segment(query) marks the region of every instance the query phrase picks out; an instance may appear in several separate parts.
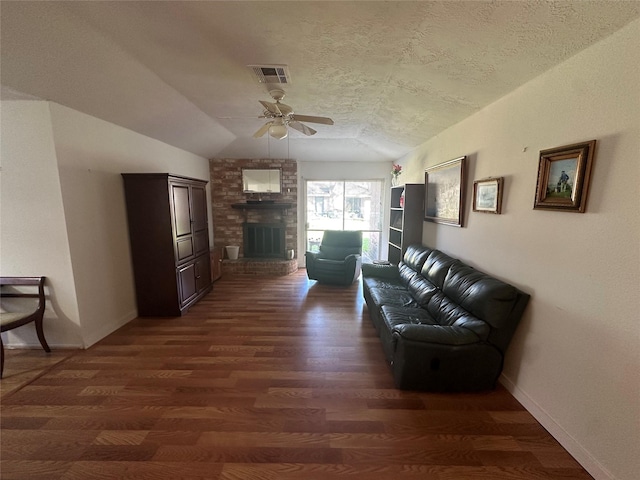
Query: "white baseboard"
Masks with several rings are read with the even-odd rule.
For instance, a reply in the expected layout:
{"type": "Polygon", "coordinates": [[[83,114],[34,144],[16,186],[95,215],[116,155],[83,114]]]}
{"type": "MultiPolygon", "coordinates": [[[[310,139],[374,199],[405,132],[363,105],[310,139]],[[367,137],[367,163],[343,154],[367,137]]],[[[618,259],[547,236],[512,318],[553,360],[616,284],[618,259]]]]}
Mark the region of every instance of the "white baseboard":
{"type": "MultiPolygon", "coordinates": [[[[38,350],[44,351],[39,341],[34,343],[24,343],[4,344],[5,350],[25,350],[29,349],[38,350]]],[[[47,342],[52,350],[81,350],[84,348],[81,343],[75,344],[54,344],[48,341],[47,342]]]]}
{"type": "Polygon", "coordinates": [[[560,425],[533,399],[506,376],[503,373],[498,380],[553,437],[566,449],[587,472],[593,476],[595,480],[616,480],[614,476],[596,460],[590,452],[588,451],[560,425]]]}
{"type": "Polygon", "coordinates": [[[117,320],[113,323],[106,325],[98,331],[92,332],[90,336],[84,339],[84,349],[88,348],[104,338],[137,317],[137,310],[133,310],[124,315],[117,320]]]}
{"type": "MultiPolygon", "coordinates": [[[[85,339],[83,343],[57,343],[49,338],[47,338],[47,342],[52,349],[86,349],[104,338],[137,317],[137,310],[132,310],[118,319],[114,322],[104,326],[99,331],[91,332],[89,337],[85,339]]],[[[42,349],[42,347],[36,338],[18,342],[4,342],[4,349],[42,349]]],[[[35,332],[33,336],[35,337],[35,332]]]]}

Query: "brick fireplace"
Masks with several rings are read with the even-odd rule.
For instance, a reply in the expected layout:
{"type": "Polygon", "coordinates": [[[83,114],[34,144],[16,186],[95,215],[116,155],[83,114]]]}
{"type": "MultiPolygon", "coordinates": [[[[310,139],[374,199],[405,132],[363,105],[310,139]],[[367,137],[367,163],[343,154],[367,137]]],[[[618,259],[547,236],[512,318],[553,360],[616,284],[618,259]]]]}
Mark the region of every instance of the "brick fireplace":
{"type": "Polygon", "coordinates": [[[296,160],[280,159],[210,159],[210,180],[212,199],[212,206],[214,249],[222,258],[222,273],[265,275],[287,275],[297,270],[298,266],[297,258],[287,259],[287,252],[297,248],[297,166],[296,160]],[[245,204],[251,196],[242,192],[242,168],[267,169],[278,168],[282,170],[282,194],[262,194],[262,200],[273,200],[276,206],[285,204],[287,208],[237,208],[238,204],[245,204]],[[247,226],[250,230],[253,240],[257,238],[264,243],[264,231],[256,233],[256,225],[278,226],[282,231],[278,235],[277,253],[271,251],[274,243],[269,243],[269,251],[264,253],[265,244],[251,252],[247,252],[248,245],[246,236],[247,226]],[[239,260],[230,260],[223,255],[225,245],[235,245],[240,247],[239,260]]]}

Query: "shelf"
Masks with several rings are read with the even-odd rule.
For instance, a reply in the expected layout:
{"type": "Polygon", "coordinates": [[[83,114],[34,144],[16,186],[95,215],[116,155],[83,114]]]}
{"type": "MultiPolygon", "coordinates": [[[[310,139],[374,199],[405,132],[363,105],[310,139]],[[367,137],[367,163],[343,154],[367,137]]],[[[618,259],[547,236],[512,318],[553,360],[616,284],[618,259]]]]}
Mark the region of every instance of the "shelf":
{"type": "Polygon", "coordinates": [[[389,243],[391,244],[398,245],[402,245],[402,239],[403,235],[401,230],[390,230],[389,235],[389,243]]]}
{"type": "Polygon", "coordinates": [[[259,203],[236,203],[231,205],[232,208],[245,210],[250,209],[273,210],[285,210],[291,208],[293,204],[291,203],[282,203],[264,202],[259,203]]]}
{"type": "Polygon", "coordinates": [[[388,260],[394,264],[398,264],[402,259],[407,248],[411,244],[416,244],[422,241],[423,212],[424,196],[424,184],[406,184],[402,186],[392,187],[390,202],[388,260]],[[403,206],[401,207],[401,199],[403,199],[403,206]]]}

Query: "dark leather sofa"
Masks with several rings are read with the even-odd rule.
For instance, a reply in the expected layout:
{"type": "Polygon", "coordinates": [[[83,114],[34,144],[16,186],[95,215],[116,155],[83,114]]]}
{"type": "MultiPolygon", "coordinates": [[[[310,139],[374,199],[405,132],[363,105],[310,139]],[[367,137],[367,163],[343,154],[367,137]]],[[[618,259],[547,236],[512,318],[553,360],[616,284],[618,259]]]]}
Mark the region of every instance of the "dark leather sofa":
{"type": "Polygon", "coordinates": [[[371,319],[380,337],[386,358],[391,366],[396,386],[401,389],[432,391],[476,391],[493,389],[502,370],[504,355],[529,300],[529,295],[510,285],[477,270],[441,252],[422,245],[412,245],[407,250],[401,262],[397,265],[362,264],[363,292],[371,319]]]}

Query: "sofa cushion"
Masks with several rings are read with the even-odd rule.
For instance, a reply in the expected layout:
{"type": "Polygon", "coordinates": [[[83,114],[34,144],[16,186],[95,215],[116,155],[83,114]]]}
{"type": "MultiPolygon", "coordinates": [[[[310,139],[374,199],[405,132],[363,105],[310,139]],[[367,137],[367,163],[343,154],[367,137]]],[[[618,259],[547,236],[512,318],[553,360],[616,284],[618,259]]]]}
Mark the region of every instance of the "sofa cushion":
{"type": "Polygon", "coordinates": [[[467,345],[480,343],[480,339],[475,333],[468,329],[458,326],[424,325],[410,324],[406,323],[395,327],[394,332],[397,335],[408,341],[430,343],[453,346],[467,345]]]}
{"type": "Polygon", "coordinates": [[[418,244],[414,244],[408,246],[406,250],[401,263],[405,264],[417,272],[420,272],[422,268],[424,263],[432,250],[429,248],[418,244]]]}
{"type": "Polygon", "coordinates": [[[418,304],[424,308],[428,303],[432,296],[439,291],[432,283],[420,275],[416,275],[408,284],[407,288],[418,304]]]}
{"type": "Polygon", "coordinates": [[[432,296],[427,305],[426,309],[435,320],[438,325],[445,326],[454,326],[468,329],[474,332],[481,340],[487,340],[491,330],[489,325],[483,320],[476,317],[446,296],[440,290],[432,296]]]}
{"type": "Polygon", "coordinates": [[[406,251],[402,261],[398,265],[398,269],[400,278],[405,287],[408,287],[412,280],[418,276],[424,263],[432,250],[430,249],[416,245],[410,245],[406,251]]]}
{"type": "Polygon", "coordinates": [[[420,272],[422,276],[428,280],[438,288],[442,290],[446,276],[451,266],[458,261],[449,256],[444,253],[437,250],[432,250],[426,260],[420,272]]]}
{"type": "Polygon", "coordinates": [[[369,294],[371,298],[379,308],[380,306],[389,305],[400,307],[405,307],[418,308],[419,306],[415,300],[411,295],[409,291],[402,289],[376,288],[369,289],[369,294]]]}
{"type": "Polygon", "coordinates": [[[383,278],[371,277],[369,278],[363,278],[363,283],[367,289],[371,289],[378,288],[385,289],[406,290],[403,284],[398,279],[394,280],[385,279],[383,278]]]}
{"type": "Polygon", "coordinates": [[[406,324],[427,325],[431,325],[436,323],[434,319],[429,315],[427,311],[421,308],[413,307],[402,307],[390,305],[384,305],[381,309],[383,315],[383,319],[389,330],[394,330],[397,326],[406,324]]]}
{"type": "Polygon", "coordinates": [[[518,298],[518,290],[514,287],[494,278],[458,261],[451,266],[444,282],[443,289],[444,294],[453,302],[480,319],[490,323],[495,328],[500,328],[510,321],[510,316],[515,307],[518,298]]]}
{"type": "Polygon", "coordinates": [[[419,275],[419,274],[408,265],[401,262],[398,267],[399,278],[404,288],[407,288],[411,281],[419,275]]]}

